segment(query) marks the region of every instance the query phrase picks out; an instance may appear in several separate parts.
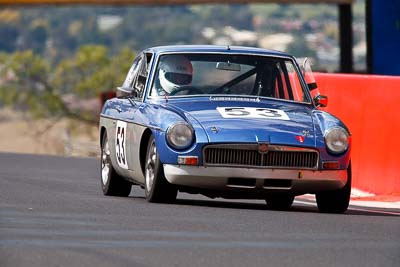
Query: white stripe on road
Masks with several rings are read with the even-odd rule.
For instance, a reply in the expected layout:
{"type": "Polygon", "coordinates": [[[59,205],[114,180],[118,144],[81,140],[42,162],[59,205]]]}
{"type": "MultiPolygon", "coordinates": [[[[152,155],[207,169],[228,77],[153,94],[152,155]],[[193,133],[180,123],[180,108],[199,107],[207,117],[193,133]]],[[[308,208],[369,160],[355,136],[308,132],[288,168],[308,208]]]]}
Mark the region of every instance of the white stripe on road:
{"type": "MultiPolygon", "coordinates": [[[[348,210],[353,211],[360,211],[365,212],[382,214],[389,215],[395,215],[400,216],[400,211],[399,207],[400,203],[396,202],[397,203],[395,207],[396,208],[390,207],[388,207],[388,202],[366,201],[352,201],[351,200],[350,205],[348,210]],[[393,209],[391,210],[378,210],[374,208],[378,208],[393,209]],[[373,204],[372,206],[368,206],[368,204],[373,204]],[[353,203],[356,202],[358,203],[353,203]]],[[[309,199],[305,199],[301,200],[296,198],[295,203],[304,205],[308,206],[317,207],[315,200],[309,199]]]]}

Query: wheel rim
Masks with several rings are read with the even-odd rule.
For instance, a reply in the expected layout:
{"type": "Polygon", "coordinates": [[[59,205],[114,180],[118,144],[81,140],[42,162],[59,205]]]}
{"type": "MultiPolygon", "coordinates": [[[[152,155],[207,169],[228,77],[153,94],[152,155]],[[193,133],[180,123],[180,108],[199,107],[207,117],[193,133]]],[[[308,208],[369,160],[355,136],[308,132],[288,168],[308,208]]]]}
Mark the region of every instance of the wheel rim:
{"type": "Polygon", "coordinates": [[[103,185],[106,185],[109,179],[110,175],[110,168],[111,164],[110,159],[110,152],[109,147],[108,140],[106,139],[103,146],[102,151],[101,157],[101,161],[102,171],[101,169],[102,175],[102,181],[103,185]]]}
{"type": "Polygon", "coordinates": [[[149,192],[150,192],[153,186],[154,181],[155,177],[155,169],[157,158],[157,149],[155,145],[154,141],[153,141],[150,147],[148,154],[146,165],[146,191],[149,192]]]}

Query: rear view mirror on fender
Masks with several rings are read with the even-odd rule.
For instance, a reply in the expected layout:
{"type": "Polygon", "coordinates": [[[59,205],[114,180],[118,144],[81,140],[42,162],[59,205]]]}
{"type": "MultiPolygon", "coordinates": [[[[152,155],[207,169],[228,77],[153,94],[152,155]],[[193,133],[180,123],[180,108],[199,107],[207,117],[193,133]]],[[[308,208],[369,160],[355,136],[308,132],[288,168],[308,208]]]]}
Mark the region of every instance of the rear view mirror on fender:
{"type": "Polygon", "coordinates": [[[328,103],[328,97],[326,96],[320,95],[318,95],[314,97],[314,102],[317,107],[327,107],[328,103]]]}

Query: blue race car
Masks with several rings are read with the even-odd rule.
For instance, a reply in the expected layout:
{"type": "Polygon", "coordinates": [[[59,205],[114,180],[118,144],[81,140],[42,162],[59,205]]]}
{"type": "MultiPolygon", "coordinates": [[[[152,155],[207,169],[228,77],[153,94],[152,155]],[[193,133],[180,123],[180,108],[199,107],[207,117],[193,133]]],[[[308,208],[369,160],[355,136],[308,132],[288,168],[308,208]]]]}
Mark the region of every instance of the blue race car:
{"type": "Polygon", "coordinates": [[[294,57],[280,52],[248,47],[196,46],[166,46],[150,48],[140,53],[134,61],[122,86],[117,88],[116,97],[106,101],[100,115],[101,163],[101,178],[103,194],[114,196],[129,196],[132,184],[144,187],[146,199],[150,202],[174,202],[178,192],[199,193],[209,197],[264,199],[271,209],[287,209],[291,207],[295,196],[308,193],[315,194],[320,212],[342,213],[348,209],[351,187],[351,166],[350,159],[351,137],[348,128],[336,117],[318,109],[326,104],[327,98],[319,95],[312,99],[310,91],[316,85],[305,81],[305,68],[300,68],[294,57]]]}

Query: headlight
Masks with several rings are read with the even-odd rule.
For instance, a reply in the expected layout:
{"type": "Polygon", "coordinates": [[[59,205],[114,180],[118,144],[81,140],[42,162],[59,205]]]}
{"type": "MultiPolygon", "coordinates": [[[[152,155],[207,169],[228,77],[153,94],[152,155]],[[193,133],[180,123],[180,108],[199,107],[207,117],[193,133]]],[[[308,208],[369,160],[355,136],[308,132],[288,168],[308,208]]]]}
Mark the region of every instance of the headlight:
{"type": "Polygon", "coordinates": [[[186,123],[180,122],[168,127],[166,135],[168,144],[174,148],[179,149],[184,149],[188,147],[192,144],[193,140],[193,134],[194,132],[191,126],[186,123]]]}
{"type": "Polygon", "coordinates": [[[339,154],[344,152],[348,149],[349,145],[349,133],[344,129],[339,127],[335,127],[328,130],[325,135],[325,142],[329,151],[335,154],[339,154]]]}

